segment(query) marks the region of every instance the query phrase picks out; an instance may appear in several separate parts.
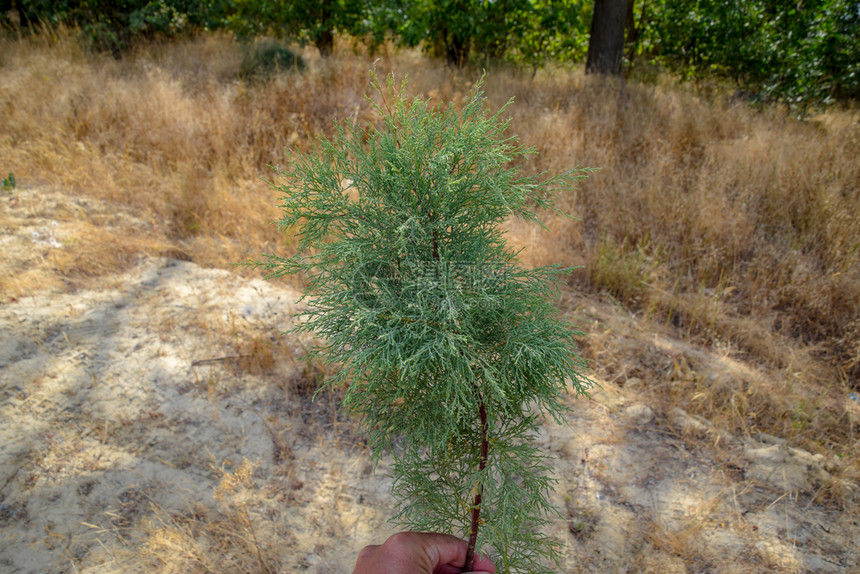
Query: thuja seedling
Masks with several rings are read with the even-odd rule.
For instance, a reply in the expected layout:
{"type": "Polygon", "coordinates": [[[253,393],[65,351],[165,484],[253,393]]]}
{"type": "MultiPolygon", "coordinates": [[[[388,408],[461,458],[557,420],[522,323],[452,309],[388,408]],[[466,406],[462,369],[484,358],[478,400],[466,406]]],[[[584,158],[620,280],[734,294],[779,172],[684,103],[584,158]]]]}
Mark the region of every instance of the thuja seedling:
{"type": "Polygon", "coordinates": [[[512,215],[538,224],[537,210],[552,210],[558,192],[573,185],[589,171],[581,169],[550,177],[521,175],[511,161],[534,151],[518,145],[516,138],[506,135],[510,120],[502,119],[505,108],[488,115],[479,83],[462,109],[405,97],[405,82],[397,87],[390,76],[384,87],[373,74],[377,125],[338,124],[333,139],[321,138],[310,153],[294,153],[274,184],[283,195],[281,229],[294,229],[299,247],[292,257],[270,255],[258,263],[275,276],[302,272],[307,278],[308,307],[296,332],[314,332],[324,341],[311,355],[338,367],[322,387],[345,386],[344,407],[357,414],[375,458],[390,453],[398,511],[393,521],[414,530],[448,532],[468,539],[467,571],[477,551],[489,552],[501,572],[552,572],[546,565],[558,559],[557,545],[539,528],[559,515],[547,498],[553,482],[545,456],[532,444],[540,417],[546,413],[561,421],[566,409],[561,399],[567,391],[583,395],[591,385],[573,339],[580,334],[560,317],[551,300],[570,270],[556,266],[520,269],[499,225],[512,215]]]}

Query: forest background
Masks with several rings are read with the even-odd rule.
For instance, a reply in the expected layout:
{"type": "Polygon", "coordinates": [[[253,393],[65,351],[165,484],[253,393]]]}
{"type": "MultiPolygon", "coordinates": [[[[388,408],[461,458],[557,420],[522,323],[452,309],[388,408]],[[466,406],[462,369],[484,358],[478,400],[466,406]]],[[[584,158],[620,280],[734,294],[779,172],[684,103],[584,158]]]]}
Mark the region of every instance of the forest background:
{"type": "Polygon", "coordinates": [[[502,61],[535,69],[547,63],[581,61],[586,55],[590,33],[594,37],[595,13],[618,13],[611,26],[624,30],[624,56],[629,64],[636,60],[659,64],[693,80],[716,75],[732,79],[747,96],[762,101],[782,101],[799,108],[855,97],[860,93],[860,4],[853,0],[802,2],[783,0],[678,0],[596,0],[438,0],[325,0],[317,2],[281,2],[266,0],[130,0],[119,2],[89,0],[49,2],[34,0],[5,0],[2,4],[6,23],[30,28],[61,23],[80,26],[94,46],[119,54],[135,40],[227,29],[244,41],[267,35],[314,44],[324,56],[331,53],[335,34],[347,34],[376,50],[386,41],[413,47],[421,44],[459,66],[475,63],[486,67],[502,61]]]}
{"type": "MultiPolygon", "coordinates": [[[[851,1],[795,2],[640,1],[623,4],[621,65],[617,77],[581,73],[588,56],[594,13],[612,2],[494,1],[280,3],[259,1],[49,2],[15,0],[0,3],[4,30],[0,52],[0,163],[7,214],[3,229],[6,250],[0,296],[8,309],[39,289],[67,293],[94,287],[112,274],[129,270],[145,255],[162,255],[222,269],[266,251],[288,253],[292,242],[268,223],[277,217],[277,196],[264,184],[289,145],[306,151],[317,133],[332,134],[332,119],[371,121],[366,70],[378,59],[380,71],[408,74],[415,94],[458,102],[486,68],[489,105],[498,107],[514,95],[512,131],[540,154],[519,167],[526,173],[556,172],[579,165],[601,168],[560,206],[581,220],[549,220],[550,233],[535,234],[510,225],[526,266],[555,262],[585,266],[571,276],[564,306],[615,310],[636,323],[622,334],[606,316],[589,314],[584,351],[600,381],[635,391],[664,419],[677,407],[737,437],[771,436],[831,461],[832,480],[816,485],[808,502],[856,510],[856,486],[860,471],[860,171],[860,132],[857,117],[860,5],[851,1]],[[744,377],[711,379],[691,353],[662,357],[647,340],[664,331],[704,351],[750,367],[744,377]],[[15,252],[34,212],[47,219],[15,252]],[[56,204],[50,214],[39,211],[48,198],[56,204]],[[50,220],[58,221],[55,245],[50,220]]],[[[263,337],[236,342],[236,355],[270,364],[282,348],[263,337]]],[[[711,446],[725,447],[719,434],[710,434],[711,446]]]]}

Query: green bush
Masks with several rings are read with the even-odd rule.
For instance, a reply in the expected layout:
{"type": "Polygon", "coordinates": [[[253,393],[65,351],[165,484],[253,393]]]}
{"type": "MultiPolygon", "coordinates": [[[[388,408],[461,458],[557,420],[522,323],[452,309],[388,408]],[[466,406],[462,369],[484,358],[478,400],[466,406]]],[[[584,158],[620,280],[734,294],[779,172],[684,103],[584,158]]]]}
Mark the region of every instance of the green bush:
{"type": "Polygon", "coordinates": [[[267,79],[280,72],[301,71],[306,67],[302,57],[274,40],[266,39],[246,47],[239,75],[246,79],[267,79]]]}

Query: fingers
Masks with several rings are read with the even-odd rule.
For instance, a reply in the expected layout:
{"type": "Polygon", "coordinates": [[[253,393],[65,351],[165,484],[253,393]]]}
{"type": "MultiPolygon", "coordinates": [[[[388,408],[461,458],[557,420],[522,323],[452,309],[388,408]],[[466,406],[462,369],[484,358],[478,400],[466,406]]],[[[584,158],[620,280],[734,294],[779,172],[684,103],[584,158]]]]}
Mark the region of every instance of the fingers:
{"type": "Polygon", "coordinates": [[[491,559],[487,556],[481,554],[477,554],[473,566],[475,572],[477,573],[486,571],[492,574],[496,574],[496,568],[491,559]]]}
{"type": "MultiPolygon", "coordinates": [[[[467,549],[466,542],[452,535],[433,533],[418,533],[410,532],[400,534],[410,537],[410,543],[419,543],[428,556],[433,572],[446,573],[445,566],[450,566],[449,572],[460,573],[460,567],[465,564],[467,549]]],[[[488,557],[478,555],[474,563],[473,574],[496,574],[496,568],[488,557]]]]}
{"type": "Polygon", "coordinates": [[[437,569],[433,574],[495,574],[495,571],[491,572],[487,571],[474,571],[462,572],[462,568],[448,565],[437,569]]]}
{"type": "Polygon", "coordinates": [[[478,555],[476,558],[473,566],[474,570],[474,574],[496,574],[496,568],[493,562],[487,557],[483,555],[478,555]]]}
{"type": "MultiPolygon", "coordinates": [[[[378,553],[378,552],[381,547],[380,545],[368,545],[361,550],[358,556],[357,561],[357,565],[369,563],[373,561],[373,556],[378,553]]],[[[357,568],[355,572],[360,572],[357,568]]]]}
{"type": "MultiPolygon", "coordinates": [[[[354,574],[460,574],[466,558],[467,548],[466,542],[452,535],[434,533],[402,532],[392,536],[382,545],[367,546],[359,554],[354,574]]],[[[489,558],[478,555],[471,572],[465,574],[496,574],[496,568],[489,558]]]]}
{"type": "Polygon", "coordinates": [[[417,541],[421,544],[428,556],[433,567],[437,567],[443,565],[461,565],[465,564],[467,549],[467,545],[463,540],[451,535],[435,533],[404,533],[408,535],[415,535],[417,541]]]}

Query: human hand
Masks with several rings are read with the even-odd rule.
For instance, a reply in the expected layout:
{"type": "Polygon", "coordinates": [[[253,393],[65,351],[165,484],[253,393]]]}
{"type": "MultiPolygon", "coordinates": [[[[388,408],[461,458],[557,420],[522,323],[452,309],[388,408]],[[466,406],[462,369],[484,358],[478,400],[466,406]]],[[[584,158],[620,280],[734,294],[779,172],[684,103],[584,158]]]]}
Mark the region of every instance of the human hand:
{"type": "Polygon", "coordinates": [[[467,543],[451,535],[435,533],[401,532],[390,537],[384,544],[367,546],[360,552],[353,574],[496,574],[496,568],[490,559],[484,556],[476,556],[474,570],[469,573],[463,573],[462,569],[466,559],[467,543]]]}

